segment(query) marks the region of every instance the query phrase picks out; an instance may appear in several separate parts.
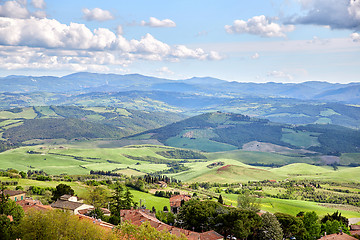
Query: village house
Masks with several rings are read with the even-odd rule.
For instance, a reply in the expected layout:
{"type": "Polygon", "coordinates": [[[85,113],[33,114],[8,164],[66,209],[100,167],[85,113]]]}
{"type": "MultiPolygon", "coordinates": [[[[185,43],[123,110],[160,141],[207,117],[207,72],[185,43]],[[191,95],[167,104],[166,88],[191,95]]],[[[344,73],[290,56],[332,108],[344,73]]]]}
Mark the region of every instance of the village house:
{"type": "MultiPolygon", "coordinates": [[[[10,197],[8,198],[14,201],[24,200],[26,197],[26,191],[14,190],[4,190],[5,197],[6,196],[10,197]]],[[[0,192],[1,194],[1,190],[0,192]]]]}
{"type": "Polygon", "coordinates": [[[345,234],[332,234],[324,236],[317,240],[357,240],[357,239],[344,233],[345,234]]]}
{"type": "Polygon", "coordinates": [[[51,207],[54,208],[65,210],[69,211],[76,215],[80,213],[78,212],[81,210],[90,209],[94,209],[94,206],[86,204],[79,202],[76,196],[67,195],[63,195],[55,202],[51,204],[51,207]]]}
{"type": "Polygon", "coordinates": [[[26,199],[22,200],[15,202],[22,207],[25,213],[31,209],[33,209],[43,211],[51,210],[53,208],[49,205],[44,205],[38,200],[28,199],[26,199]]]}
{"type": "Polygon", "coordinates": [[[351,235],[356,235],[360,236],[360,225],[350,225],[350,231],[351,235]]]}
{"type": "Polygon", "coordinates": [[[177,214],[179,212],[182,202],[185,202],[190,200],[192,198],[188,195],[174,195],[169,198],[170,203],[170,209],[172,213],[177,214]]]}
{"type": "Polygon", "coordinates": [[[162,222],[155,217],[148,214],[148,210],[144,209],[139,209],[133,210],[120,210],[121,221],[129,221],[136,226],[140,226],[144,222],[148,221],[152,227],[159,231],[165,231],[170,233],[179,237],[183,235],[190,240],[224,240],[223,236],[214,231],[213,230],[201,233],[183,229],[168,225],[162,222]]]}

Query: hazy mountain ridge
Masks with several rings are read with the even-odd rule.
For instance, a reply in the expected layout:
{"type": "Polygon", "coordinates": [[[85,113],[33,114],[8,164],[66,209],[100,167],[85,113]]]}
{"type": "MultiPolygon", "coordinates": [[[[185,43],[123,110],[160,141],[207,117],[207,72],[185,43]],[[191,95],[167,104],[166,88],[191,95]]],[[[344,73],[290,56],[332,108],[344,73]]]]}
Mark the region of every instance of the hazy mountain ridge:
{"type": "Polygon", "coordinates": [[[37,77],[27,76],[7,76],[0,79],[1,92],[34,92],[39,91],[64,93],[67,92],[110,92],[135,90],[140,91],[165,91],[187,93],[194,93],[213,94],[217,93],[232,94],[239,94],[242,96],[261,96],[266,97],[270,96],[298,98],[302,99],[317,100],[341,101],[348,103],[356,104],[360,103],[360,97],[358,92],[347,91],[347,94],[343,94],[342,91],[336,92],[337,90],[348,87],[353,87],[360,88],[360,84],[356,83],[343,84],[313,81],[298,83],[276,83],[272,82],[264,83],[238,82],[233,81],[231,82],[215,78],[207,77],[195,77],[183,80],[171,80],[163,78],[150,77],[137,74],[117,75],[119,74],[104,74],[81,72],[60,77],[46,76],[37,77]],[[329,90],[332,98],[326,97],[329,90]]]}

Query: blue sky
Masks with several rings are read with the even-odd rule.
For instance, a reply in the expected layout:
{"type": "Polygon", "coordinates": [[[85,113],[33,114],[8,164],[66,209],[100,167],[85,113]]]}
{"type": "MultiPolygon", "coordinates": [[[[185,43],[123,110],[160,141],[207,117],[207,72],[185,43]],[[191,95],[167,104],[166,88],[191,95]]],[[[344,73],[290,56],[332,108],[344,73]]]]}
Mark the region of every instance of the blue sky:
{"type": "Polygon", "coordinates": [[[60,76],[81,71],[124,74],[135,73],[173,79],[183,79],[195,76],[209,76],[231,81],[252,82],[301,82],[305,81],[358,82],[360,73],[360,0],[260,0],[254,1],[236,0],[181,0],[163,1],[135,0],[131,1],[113,0],[96,1],[92,0],[12,0],[8,1],[0,0],[0,76],[17,74],[30,75],[51,75],[60,76]]]}

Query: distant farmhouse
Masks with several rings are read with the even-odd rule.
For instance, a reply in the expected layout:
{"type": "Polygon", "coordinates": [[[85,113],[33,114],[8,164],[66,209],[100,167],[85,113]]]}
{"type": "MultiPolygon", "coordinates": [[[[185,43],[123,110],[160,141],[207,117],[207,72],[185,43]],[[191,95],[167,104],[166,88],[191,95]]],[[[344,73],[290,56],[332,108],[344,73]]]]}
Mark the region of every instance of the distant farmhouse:
{"type": "MultiPolygon", "coordinates": [[[[24,200],[26,197],[26,191],[12,190],[4,190],[5,197],[6,196],[10,197],[8,198],[16,202],[22,200],[24,200]]],[[[1,194],[1,190],[0,192],[1,194]]]]}
{"type": "Polygon", "coordinates": [[[170,203],[171,211],[172,213],[177,214],[179,211],[182,204],[183,203],[190,200],[192,198],[188,195],[174,195],[170,197],[170,203]]]}
{"type": "Polygon", "coordinates": [[[79,214],[80,209],[81,210],[94,209],[94,206],[86,204],[79,202],[76,196],[67,195],[63,195],[55,202],[51,204],[51,207],[54,208],[70,211],[72,213],[76,215],[79,214]]]}

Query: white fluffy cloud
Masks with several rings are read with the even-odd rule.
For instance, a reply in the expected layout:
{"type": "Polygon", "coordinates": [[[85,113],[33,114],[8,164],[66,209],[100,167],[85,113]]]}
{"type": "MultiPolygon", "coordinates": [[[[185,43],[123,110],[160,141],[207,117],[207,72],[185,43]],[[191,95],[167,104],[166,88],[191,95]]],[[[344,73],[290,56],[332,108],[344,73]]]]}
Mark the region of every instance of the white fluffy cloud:
{"type": "Polygon", "coordinates": [[[250,58],[254,59],[258,59],[260,57],[259,53],[256,53],[250,58]]]}
{"type": "Polygon", "coordinates": [[[360,42],[360,34],[358,33],[352,33],[350,36],[353,41],[356,42],[360,42]]]}
{"type": "Polygon", "coordinates": [[[274,71],[270,72],[266,75],[269,77],[275,78],[279,78],[291,80],[295,79],[293,77],[293,76],[287,73],[280,71],[274,71]]]}
{"type": "Polygon", "coordinates": [[[106,69],[105,65],[118,65],[125,66],[139,59],[162,61],[160,60],[177,61],[184,59],[213,60],[218,60],[222,58],[218,53],[213,51],[207,52],[200,48],[196,49],[191,49],[183,45],[171,46],[155,38],[151,34],[147,34],[140,39],[127,39],[123,36],[119,34],[119,29],[117,34],[105,28],[99,28],[92,31],[83,24],[73,23],[68,24],[63,24],[54,19],[49,19],[45,18],[41,19],[33,17],[26,19],[0,17],[0,66],[7,69],[24,68],[58,68],[65,66],[71,69],[86,67],[88,69],[95,69],[97,65],[102,69],[106,69]]]}
{"type": "Polygon", "coordinates": [[[225,28],[226,32],[231,34],[235,33],[240,34],[246,33],[250,34],[257,35],[264,37],[286,37],[286,32],[291,32],[296,28],[292,25],[280,25],[271,21],[263,15],[259,16],[255,16],[247,21],[241,20],[235,20],[233,25],[226,25],[225,28]]]}
{"type": "Polygon", "coordinates": [[[24,4],[19,3],[21,2],[15,1],[7,1],[2,5],[0,5],[0,17],[20,18],[28,18],[30,15],[30,13],[24,4]]]}
{"type": "Polygon", "coordinates": [[[288,20],[287,23],[298,24],[308,24],[325,26],[329,26],[334,29],[359,29],[360,25],[360,0],[300,0],[302,6],[305,11],[305,14],[295,16],[288,20]]]}
{"type": "Polygon", "coordinates": [[[169,69],[169,68],[165,66],[161,68],[156,71],[161,75],[172,75],[175,73],[169,69]]]}
{"type": "Polygon", "coordinates": [[[32,0],[31,3],[33,7],[40,9],[44,9],[46,6],[46,4],[44,0],[32,0]]]}
{"type": "Polygon", "coordinates": [[[176,23],[169,19],[160,20],[154,17],[150,17],[149,22],[141,21],[141,25],[143,26],[158,27],[176,27],[176,23]]]}
{"type": "Polygon", "coordinates": [[[114,19],[114,18],[110,12],[111,11],[101,9],[99,8],[95,8],[91,10],[87,8],[84,8],[82,11],[84,15],[83,17],[88,21],[105,21],[114,19]]]}

